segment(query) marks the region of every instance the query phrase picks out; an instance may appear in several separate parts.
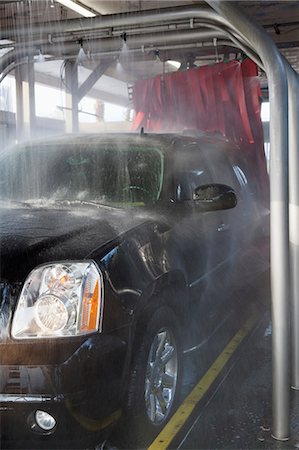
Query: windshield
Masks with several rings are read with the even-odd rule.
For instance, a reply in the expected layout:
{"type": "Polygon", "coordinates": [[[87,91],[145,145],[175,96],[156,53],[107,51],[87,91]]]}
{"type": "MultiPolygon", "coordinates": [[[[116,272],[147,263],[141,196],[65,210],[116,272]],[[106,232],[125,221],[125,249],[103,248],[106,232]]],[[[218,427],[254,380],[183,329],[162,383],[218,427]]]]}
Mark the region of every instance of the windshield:
{"type": "Polygon", "coordinates": [[[116,144],[111,142],[92,144],[73,143],[67,144],[58,144],[20,147],[0,158],[0,199],[33,203],[65,201],[94,202],[114,206],[123,206],[127,205],[138,206],[154,203],[159,199],[163,182],[163,155],[161,151],[146,144],[116,144]]]}

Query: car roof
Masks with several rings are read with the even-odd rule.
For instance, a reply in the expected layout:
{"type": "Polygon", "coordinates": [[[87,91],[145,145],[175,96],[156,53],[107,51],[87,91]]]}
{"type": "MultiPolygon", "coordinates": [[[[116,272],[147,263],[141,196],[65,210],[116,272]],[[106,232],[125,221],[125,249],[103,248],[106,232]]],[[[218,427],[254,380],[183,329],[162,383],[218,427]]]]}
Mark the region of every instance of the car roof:
{"type": "Polygon", "coordinates": [[[182,147],[198,145],[198,148],[209,146],[225,150],[236,148],[236,146],[219,135],[200,132],[190,132],[191,136],[184,131],[184,134],[162,133],[103,133],[99,134],[95,133],[91,134],[67,134],[59,136],[47,137],[47,140],[43,139],[37,139],[21,143],[18,146],[22,147],[56,145],[54,144],[60,145],[67,144],[68,146],[73,143],[77,145],[86,145],[86,143],[93,144],[100,142],[106,143],[111,142],[118,142],[121,144],[130,144],[135,143],[141,146],[143,142],[150,144],[159,144],[159,149],[165,153],[173,153],[174,146],[178,151],[182,145],[182,147]]]}

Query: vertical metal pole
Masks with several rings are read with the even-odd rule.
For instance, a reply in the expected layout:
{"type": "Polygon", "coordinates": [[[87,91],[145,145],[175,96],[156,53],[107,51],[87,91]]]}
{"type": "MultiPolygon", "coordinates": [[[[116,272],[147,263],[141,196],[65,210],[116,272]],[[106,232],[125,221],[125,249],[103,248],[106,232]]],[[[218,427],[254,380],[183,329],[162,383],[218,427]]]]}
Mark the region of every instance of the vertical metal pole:
{"type": "Polygon", "coordinates": [[[77,61],[73,60],[67,60],[65,68],[65,76],[66,98],[65,123],[65,129],[66,133],[79,132],[78,102],[78,68],[77,61]]]}
{"type": "Polygon", "coordinates": [[[268,77],[271,118],[270,125],[270,144],[271,148],[270,165],[270,195],[271,217],[271,280],[272,302],[272,367],[273,375],[272,408],[273,417],[272,432],[273,437],[279,440],[287,440],[290,434],[289,417],[290,411],[290,384],[289,375],[290,371],[289,350],[290,343],[289,310],[290,305],[289,296],[289,274],[288,185],[288,97],[287,82],[284,64],[280,55],[274,43],[265,31],[259,26],[250,21],[233,3],[221,0],[208,0],[207,2],[222,16],[247,40],[251,47],[257,51],[264,65],[268,77]]]}
{"type": "Polygon", "coordinates": [[[22,139],[23,131],[23,98],[22,77],[22,68],[21,66],[17,66],[15,70],[16,93],[16,135],[18,140],[22,139]]]}
{"type": "Polygon", "coordinates": [[[29,139],[34,134],[36,122],[35,108],[34,71],[34,65],[32,60],[27,63],[16,67],[15,73],[17,98],[16,127],[17,135],[18,139],[29,139]]]}
{"type": "MultiPolygon", "coordinates": [[[[277,78],[275,73],[269,77],[270,125],[270,198],[271,220],[270,224],[271,242],[271,281],[272,303],[272,377],[273,381],[272,394],[272,418],[273,422],[272,429],[272,436],[279,440],[287,440],[290,435],[290,426],[289,422],[290,412],[290,361],[289,357],[290,343],[290,302],[289,279],[289,240],[288,199],[288,99],[286,82],[282,90],[281,84],[277,84],[277,78]]],[[[273,60],[272,72],[276,70],[273,60]]]]}
{"type": "Polygon", "coordinates": [[[28,93],[29,102],[28,109],[27,113],[29,118],[29,123],[30,137],[33,137],[36,131],[36,119],[35,96],[35,80],[34,63],[33,58],[28,57],[30,58],[29,59],[27,66],[28,70],[27,71],[28,93]]]}
{"type": "Polygon", "coordinates": [[[289,208],[290,222],[289,226],[290,234],[290,248],[291,276],[292,320],[292,388],[299,390],[299,76],[291,67],[285,59],[285,65],[288,77],[289,99],[289,208]]]}

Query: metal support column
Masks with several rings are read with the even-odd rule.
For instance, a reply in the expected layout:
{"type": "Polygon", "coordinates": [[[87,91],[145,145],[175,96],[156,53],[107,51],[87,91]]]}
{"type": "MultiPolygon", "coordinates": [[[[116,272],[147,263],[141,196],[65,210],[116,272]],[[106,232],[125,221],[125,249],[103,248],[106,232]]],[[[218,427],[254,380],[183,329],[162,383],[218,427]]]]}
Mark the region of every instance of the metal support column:
{"type": "Polygon", "coordinates": [[[285,61],[288,79],[289,99],[289,206],[290,224],[289,224],[290,238],[291,283],[292,315],[292,378],[291,380],[293,388],[299,390],[299,76],[291,67],[287,61],[285,61]]]}
{"type": "Polygon", "coordinates": [[[274,43],[263,28],[253,23],[231,2],[220,0],[207,1],[221,16],[225,18],[238,33],[245,38],[250,46],[257,51],[263,63],[268,77],[271,118],[270,125],[270,143],[271,147],[270,166],[270,195],[271,217],[271,279],[272,301],[272,348],[273,352],[272,365],[273,374],[272,409],[273,416],[272,433],[273,437],[279,440],[288,440],[290,433],[289,419],[290,409],[290,366],[289,355],[290,341],[289,310],[290,306],[289,291],[289,237],[288,202],[288,91],[286,74],[283,60],[274,43]]]}
{"type": "Polygon", "coordinates": [[[16,87],[16,135],[19,140],[29,139],[34,134],[36,122],[35,107],[34,73],[34,65],[32,60],[27,63],[16,67],[15,71],[16,87]]]}
{"type": "Polygon", "coordinates": [[[65,91],[66,98],[65,121],[65,133],[75,133],[79,131],[78,101],[78,68],[77,61],[73,60],[67,60],[65,67],[65,85],[66,93],[65,91]]]}

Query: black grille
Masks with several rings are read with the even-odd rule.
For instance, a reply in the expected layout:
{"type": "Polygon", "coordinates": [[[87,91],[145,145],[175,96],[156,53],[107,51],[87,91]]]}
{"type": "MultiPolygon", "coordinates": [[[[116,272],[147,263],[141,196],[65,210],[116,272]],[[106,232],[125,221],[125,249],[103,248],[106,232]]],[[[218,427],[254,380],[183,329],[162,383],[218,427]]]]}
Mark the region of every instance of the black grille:
{"type": "Polygon", "coordinates": [[[8,284],[4,282],[0,282],[0,311],[1,311],[6,301],[7,297],[9,294],[9,286],[8,284]]]}
{"type": "Polygon", "coordinates": [[[0,282],[0,342],[3,342],[7,340],[9,336],[9,329],[11,321],[13,311],[15,307],[17,298],[20,290],[20,285],[16,283],[15,284],[11,284],[4,282],[0,282]]]}

